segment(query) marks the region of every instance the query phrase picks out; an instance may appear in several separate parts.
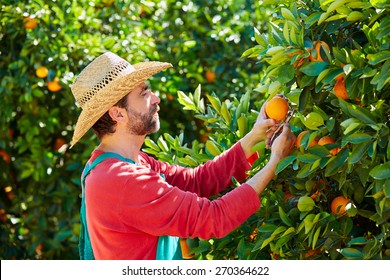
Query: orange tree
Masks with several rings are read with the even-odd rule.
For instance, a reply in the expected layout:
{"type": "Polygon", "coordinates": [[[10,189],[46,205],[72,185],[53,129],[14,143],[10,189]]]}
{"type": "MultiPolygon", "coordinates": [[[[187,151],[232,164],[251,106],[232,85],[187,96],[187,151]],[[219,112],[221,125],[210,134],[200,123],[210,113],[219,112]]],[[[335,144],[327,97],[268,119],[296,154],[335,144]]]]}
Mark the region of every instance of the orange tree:
{"type": "MultiPolygon", "coordinates": [[[[263,68],[263,74],[256,89],[240,97],[222,99],[212,92],[206,93],[207,103],[202,97],[200,85],[192,94],[179,93],[179,101],[186,110],[194,111],[197,118],[202,119],[210,130],[209,137],[204,147],[196,140],[190,145],[183,143],[183,135],[175,137],[165,134],[155,142],[149,139],[145,150],[163,159],[189,166],[195,166],[221,153],[248,132],[254,121],[262,104],[277,93],[288,98],[293,115],[290,124],[296,135],[308,131],[301,137],[299,146],[278,165],[275,178],[262,195],[262,207],[240,227],[223,239],[191,240],[190,244],[197,259],[390,259],[390,173],[389,116],[390,49],[389,44],[390,4],[383,0],[374,1],[322,0],[318,1],[267,1],[280,5],[277,18],[270,21],[268,33],[254,31],[257,45],[243,52],[243,58],[256,59],[263,68]]],[[[259,143],[255,148],[260,156],[250,174],[262,167],[267,161],[269,151],[265,150],[264,143],[259,143]]]]}
{"type": "MultiPolygon", "coordinates": [[[[245,61],[239,58],[243,50],[253,46],[253,22],[264,22],[270,15],[268,9],[250,1],[217,0],[177,1],[170,0],[162,1],[101,0],[55,1],[44,0],[26,1],[5,0],[0,3],[0,93],[2,100],[0,118],[0,259],[78,259],[77,245],[79,230],[80,184],[81,170],[97,140],[91,131],[72,150],[68,149],[74,125],[79,112],[69,88],[75,77],[90,60],[105,51],[115,52],[134,63],[146,60],[161,60],[173,63],[174,67],[151,80],[152,87],[161,96],[161,130],[173,136],[183,131],[179,138],[183,143],[199,137],[199,147],[203,145],[208,130],[201,121],[193,121],[193,111],[182,111],[179,105],[177,90],[192,92],[200,82],[209,91],[218,91],[220,97],[237,96],[258,84],[260,68],[254,59],[245,61]],[[206,72],[214,73],[214,80],[207,80],[206,72]]],[[[164,141],[153,139],[158,145],[165,149],[164,141]]],[[[190,158],[181,164],[189,164],[190,158]]]]}

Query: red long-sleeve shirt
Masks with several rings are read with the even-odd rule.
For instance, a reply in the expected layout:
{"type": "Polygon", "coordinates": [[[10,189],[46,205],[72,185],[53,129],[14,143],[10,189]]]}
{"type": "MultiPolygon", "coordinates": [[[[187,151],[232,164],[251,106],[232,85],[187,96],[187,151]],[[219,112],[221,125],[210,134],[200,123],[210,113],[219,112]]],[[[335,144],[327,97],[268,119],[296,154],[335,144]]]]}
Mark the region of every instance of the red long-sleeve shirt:
{"type": "MultiPolygon", "coordinates": [[[[86,213],[88,224],[88,228],[95,259],[155,259],[158,237],[163,235],[208,239],[214,237],[223,237],[241,224],[260,207],[260,200],[254,189],[245,183],[212,202],[207,198],[212,195],[217,194],[230,185],[232,176],[241,181],[246,178],[246,173],[250,168],[252,159],[247,160],[240,144],[236,144],[232,148],[210,161],[193,169],[185,168],[158,161],[141,152],[140,157],[140,165],[128,163],[115,158],[107,159],[95,167],[86,178],[86,213]],[[159,174],[164,174],[164,180],[159,174]]],[[[90,162],[103,152],[96,150],[92,153],[90,162]]]]}

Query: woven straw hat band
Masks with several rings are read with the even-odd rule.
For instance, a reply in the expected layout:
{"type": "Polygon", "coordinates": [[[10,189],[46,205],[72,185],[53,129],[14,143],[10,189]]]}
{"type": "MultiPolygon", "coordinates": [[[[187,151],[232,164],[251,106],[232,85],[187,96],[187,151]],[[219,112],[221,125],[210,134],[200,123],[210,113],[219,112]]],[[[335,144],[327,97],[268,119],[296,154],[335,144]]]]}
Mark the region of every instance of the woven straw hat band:
{"type": "Polygon", "coordinates": [[[73,94],[77,103],[82,109],[76,124],[71,144],[71,148],[104,114],[122,98],[132,91],[134,88],[157,73],[172,66],[170,63],[154,61],[148,62],[143,62],[132,65],[122,58],[110,52],[107,52],[98,57],[85,67],[75,81],[71,88],[73,94]]]}

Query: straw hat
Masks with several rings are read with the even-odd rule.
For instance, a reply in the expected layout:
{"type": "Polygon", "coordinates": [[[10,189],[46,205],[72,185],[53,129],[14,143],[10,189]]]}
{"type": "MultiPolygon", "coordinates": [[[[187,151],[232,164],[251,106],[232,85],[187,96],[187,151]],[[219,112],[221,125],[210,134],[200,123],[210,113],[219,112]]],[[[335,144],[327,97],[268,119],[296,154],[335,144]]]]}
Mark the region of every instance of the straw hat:
{"type": "Polygon", "coordinates": [[[94,60],[79,74],[71,88],[71,90],[78,104],[82,110],[77,121],[71,143],[71,147],[75,145],[86,132],[113,106],[122,98],[133,90],[136,86],[145,81],[153,75],[167,68],[173,66],[169,63],[155,61],[149,62],[143,62],[132,65],[120,57],[110,52],[106,52],[94,60]]]}

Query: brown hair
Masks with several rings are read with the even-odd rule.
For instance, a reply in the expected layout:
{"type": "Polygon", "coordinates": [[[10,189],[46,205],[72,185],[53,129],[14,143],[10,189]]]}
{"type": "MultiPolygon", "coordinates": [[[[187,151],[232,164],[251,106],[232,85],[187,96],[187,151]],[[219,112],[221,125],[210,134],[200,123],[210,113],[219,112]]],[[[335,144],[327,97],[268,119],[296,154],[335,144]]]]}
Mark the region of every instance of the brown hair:
{"type": "MultiPolygon", "coordinates": [[[[115,132],[115,127],[117,122],[111,118],[111,117],[107,111],[92,127],[98,138],[101,140],[103,136],[107,134],[111,134],[115,132]]],[[[126,95],[113,106],[117,106],[121,108],[127,108],[127,96],[129,95],[126,95]]]]}

